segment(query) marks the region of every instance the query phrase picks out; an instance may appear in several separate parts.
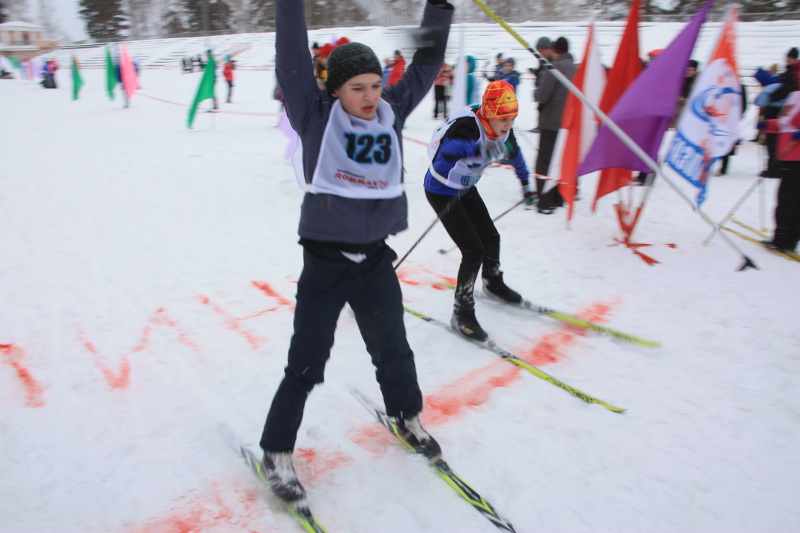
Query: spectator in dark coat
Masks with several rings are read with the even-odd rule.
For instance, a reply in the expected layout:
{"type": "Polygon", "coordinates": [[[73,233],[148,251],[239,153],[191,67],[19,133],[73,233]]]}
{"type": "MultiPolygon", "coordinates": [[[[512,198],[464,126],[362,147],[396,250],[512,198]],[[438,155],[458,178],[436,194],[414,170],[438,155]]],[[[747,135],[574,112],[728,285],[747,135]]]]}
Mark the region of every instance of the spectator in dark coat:
{"type": "MultiPolygon", "coordinates": [[[[790,93],[794,92],[797,88],[797,83],[793,74],[793,67],[796,63],[798,58],[798,49],[795,47],[788,51],[786,58],[787,70],[778,77],[778,81],[781,85],[778,89],[771,93],[770,98],[771,102],[776,103],[785,100],[790,93]]],[[[778,178],[782,177],[781,166],[776,154],[776,146],[778,135],[775,133],[766,133],[764,143],[767,147],[768,159],[767,167],[761,174],[762,177],[778,178]]],[[[764,121],[777,118],[780,112],[782,106],[773,105],[764,106],[764,121]]]]}
{"type": "MultiPolygon", "coordinates": [[[[553,73],[547,70],[539,78],[539,85],[534,92],[534,98],[539,104],[539,123],[540,133],[539,148],[535,170],[537,175],[548,176],[550,164],[568,93],[568,89],[558,81],[553,73]]],[[[569,53],[569,44],[567,38],[559,37],[553,45],[552,51],[546,59],[552,62],[554,68],[563,74],[567,79],[572,80],[576,69],[572,57],[569,53]]],[[[549,191],[544,191],[546,180],[537,177],[537,188],[539,196],[538,212],[544,214],[552,214],[556,208],[564,204],[556,186],[549,191]]]]}

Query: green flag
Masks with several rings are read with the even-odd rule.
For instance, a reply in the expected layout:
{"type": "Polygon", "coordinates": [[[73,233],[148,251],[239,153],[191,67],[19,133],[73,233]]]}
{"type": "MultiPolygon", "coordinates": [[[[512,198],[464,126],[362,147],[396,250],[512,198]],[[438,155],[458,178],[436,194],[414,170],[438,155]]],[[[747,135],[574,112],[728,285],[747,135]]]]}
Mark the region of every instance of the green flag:
{"type": "Polygon", "coordinates": [[[204,73],[193,102],[189,110],[188,121],[188,127],[191,128],[199,103],[204,100],[210,98],[214,98],[215,71],[215,62],[212,55],[208,54],[208,61],[205,67],[204,73]]]}
{"type": "Polygon", "coordinates": [[[19,69],[21,68],[21,66],[17,59],[13,56],[9,56],[9,58],[14,68],[19,69]]]}
{"type": "Polygon", "coordinates": [[[79,92],[84,83],[76,60],[73,55],[72,62],[72,67],[73,89],[73,101],[78,99],[79,92]]]}
{"type": "Polygon", "coordinates": [[[117,84],[117,77],[116,68],[113,61],[110,52],[110,50],[107,46],[106,51],[106,67],[107,89],[110,100],[114,100],[114,90],[117,84]]]}

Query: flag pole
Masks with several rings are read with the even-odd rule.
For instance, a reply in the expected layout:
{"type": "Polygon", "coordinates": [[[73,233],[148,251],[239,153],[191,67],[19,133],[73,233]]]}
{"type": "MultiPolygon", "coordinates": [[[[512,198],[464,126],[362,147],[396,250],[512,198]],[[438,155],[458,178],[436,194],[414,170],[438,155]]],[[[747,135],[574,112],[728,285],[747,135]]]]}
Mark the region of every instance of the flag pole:
{"type": "MultiPolygon", "coordinates": [[[[592,110],[595,114],[632,152],[649,166],[655,174],[659,176],[665,181],[689,204],[693,211],[697,212],[701,218],[714,228],[718,227],[714,221],[683,191],[669,178],[665,175],[658,164],[615,123],[593,103],[562,73],[556,69],[548,60],[532,47],[512,28],[501,18],[494,13],[482,0],[472,0],[494,20],[499,24],[526,49],[537,58],[544,67],[561,83],[580,100],[592,110]]],[[[749,267],[758,269],[754,262],[739,249],[736,245],[724,232],[720,232],[726,242],[746,260],[739,270],[744,270],[749,267]]]]}

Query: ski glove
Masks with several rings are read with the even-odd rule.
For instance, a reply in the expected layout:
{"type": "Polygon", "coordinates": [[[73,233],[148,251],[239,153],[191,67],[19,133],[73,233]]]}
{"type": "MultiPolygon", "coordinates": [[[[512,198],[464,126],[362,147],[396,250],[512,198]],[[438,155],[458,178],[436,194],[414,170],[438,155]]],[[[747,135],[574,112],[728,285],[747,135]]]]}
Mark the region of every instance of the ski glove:
{"type": "Polygon", "coordinates": [[[800,130],[796,131],[792,134],[791,139],[796,141],[799,140],[800,140],[800,130]]]}
{"type": "Polygon", "coordinates": [[[523,185],[523,196],[526,206],[532,206],[535,204],[537,197],[537,193],[533,190],[531,185],[526,181],[523,185]]]}
{"type": "Polygon", "coordinates": [[[508,161],[510,155],[507,149],[505,141],[504,143],[493,143],[488,146],[481,146],[481,155],[491,162],[497,162],[499,163],[508,161]]]}

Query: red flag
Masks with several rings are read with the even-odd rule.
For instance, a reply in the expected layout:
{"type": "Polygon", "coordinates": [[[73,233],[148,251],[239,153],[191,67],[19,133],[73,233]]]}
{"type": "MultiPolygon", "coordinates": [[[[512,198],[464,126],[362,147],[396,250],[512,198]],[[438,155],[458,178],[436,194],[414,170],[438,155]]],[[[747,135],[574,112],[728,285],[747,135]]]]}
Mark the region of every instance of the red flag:
{"type": "MultiPolygon", "coordinates": [[[[605,90],[599,106],[604,113],[608,114],[625,91],[641,72],[643,67],[640,55],[638,30],[640,15],[640,0],[633,0],[629,16],[605,90]]],[[[592,210],[596,210],[597,202],[599,198],[629,184],[632,177],[632,171],[628,169],[612,168],[602,170],[600,176],[592,210]]]]}
{"type": "MultiPolygon", "coordinates": [[[[591,109],[573,94],[569,93],[562,118],[560,135],[566,133],[560,170],[559,191],[567,205],[567,220],[572,220],[577,184],[576,173],[580,162],[588,150],[596,133],[596,123],[595,116],[591,109]]],[[[589,34],[583,59],[574,77],[573,84],[584,93],[587,99],[594,104],[598,105],[606,84],[606,77],[595,35],[595,27],[593,21],[589,27],[589,34]]]]}

